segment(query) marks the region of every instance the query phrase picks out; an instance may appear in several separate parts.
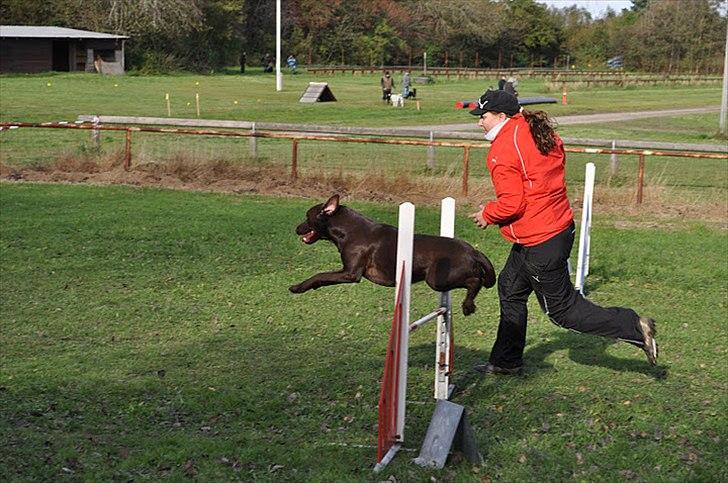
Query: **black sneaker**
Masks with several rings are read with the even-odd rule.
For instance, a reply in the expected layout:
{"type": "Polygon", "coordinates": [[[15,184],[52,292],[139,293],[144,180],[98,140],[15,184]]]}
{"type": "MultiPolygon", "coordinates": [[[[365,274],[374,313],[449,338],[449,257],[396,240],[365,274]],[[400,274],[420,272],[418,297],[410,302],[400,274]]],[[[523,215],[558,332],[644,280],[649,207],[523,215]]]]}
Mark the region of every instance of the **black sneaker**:
{"type": "Polygon", "coordinates": [[[475,370],[479,372],[487,374],[508,375],[520,375],[523,370],[523,366],[520,366],[512,368],[505,368],[493,365],[492,363],[487,363],[487,364],[475,366],[475,370]]]}
{"type": "Polygon", "coordinates": [[[644,341],[643,349],[646,354],[647,358],[651,365],[656,365],[658,354],[658,346],[655,338],[656,332],[656,326],[655,322],[652,318],[644,317],[640,317],[639,324],[643,335],[644,341]]]}

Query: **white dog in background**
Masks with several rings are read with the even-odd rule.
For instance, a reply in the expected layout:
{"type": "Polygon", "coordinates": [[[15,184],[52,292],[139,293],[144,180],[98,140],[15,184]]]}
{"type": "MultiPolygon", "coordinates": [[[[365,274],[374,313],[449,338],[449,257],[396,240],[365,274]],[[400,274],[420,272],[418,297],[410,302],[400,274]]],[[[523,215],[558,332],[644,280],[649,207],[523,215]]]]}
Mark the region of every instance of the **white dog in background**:
{"type": "Polygon", "coordinates": [[[390,98],[391,104],[394,107],[404,107],[404,99],[402,95],[398,94],[392,94],[390,98]]]}

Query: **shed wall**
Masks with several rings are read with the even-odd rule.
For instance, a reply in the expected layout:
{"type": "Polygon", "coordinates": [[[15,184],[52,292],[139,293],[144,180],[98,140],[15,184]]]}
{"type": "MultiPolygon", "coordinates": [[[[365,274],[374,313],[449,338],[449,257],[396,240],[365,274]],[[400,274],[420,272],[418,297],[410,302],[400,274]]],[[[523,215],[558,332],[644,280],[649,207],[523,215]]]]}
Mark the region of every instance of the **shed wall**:
{"type": "Polygon", "coordinates": [[[54,70],[53,47],[53,41],[68,42],[68,70],[93,72],[95,55],[102,55],[104,61],[118,64],[122,74],[124,70],[123,47],[123,41],[111,39],[70,39],[0,38],[0,72],[17,72],[30,73],[45,72],[54,70]]]}
{"type": "Polygon", "coordinates": [[[26,72],[31,73],[48,71],[52,70],[52,39],[0,39],[0,72],[26,72]]]}

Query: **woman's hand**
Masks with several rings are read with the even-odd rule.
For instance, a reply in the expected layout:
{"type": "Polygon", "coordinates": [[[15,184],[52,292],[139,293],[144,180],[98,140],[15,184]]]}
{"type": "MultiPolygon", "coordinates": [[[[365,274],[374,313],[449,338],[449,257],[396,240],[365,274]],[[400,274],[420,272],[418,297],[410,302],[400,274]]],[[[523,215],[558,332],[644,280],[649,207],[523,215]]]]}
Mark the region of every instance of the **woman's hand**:
{"type": "Polygon", "coordinates": [[[488,225],[487,221],[483,217],[482,213],[484,206],[480,204],[479,211],[473,213],[467,216],[481,229],[485,229],[488,225]]]}

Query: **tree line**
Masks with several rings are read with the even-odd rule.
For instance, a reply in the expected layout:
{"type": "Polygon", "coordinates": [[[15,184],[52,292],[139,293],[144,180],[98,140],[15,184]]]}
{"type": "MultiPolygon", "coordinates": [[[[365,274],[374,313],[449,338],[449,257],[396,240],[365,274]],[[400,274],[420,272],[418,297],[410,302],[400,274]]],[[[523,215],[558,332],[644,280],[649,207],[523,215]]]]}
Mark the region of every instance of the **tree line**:
{"type": "MultiPolygon", "coordinates": [[[[596,19],[585,9],[573,6],[558,8],[527,0],[282,0],[282,29],[283,57],[294,54],[302,64],[335,65],[420,65],[426,51],[429,65],[491,68],[542,67],[604,69],[607,59],[621,55],[624,69],[668,73],[716,73],[722,71],[727,19],[723,0],[632,0],[632,7],[619,12],[608,10],[606,16],[596,19]]],[[[235,64],[244,51],[249,65],[259,65],[264,54],[275,52],[275,0],[56,0],[52,2],[29,2],[25,0],[4,0],[0,4],[0,22],[4,25],[51,25],[128,35],[127,66],[146,73],[180,70],[208,71],[235,64]]]]}

